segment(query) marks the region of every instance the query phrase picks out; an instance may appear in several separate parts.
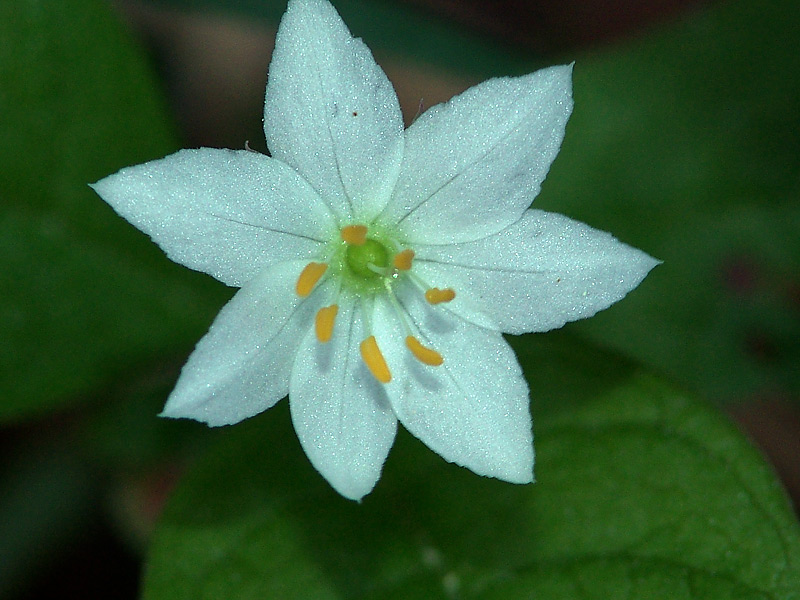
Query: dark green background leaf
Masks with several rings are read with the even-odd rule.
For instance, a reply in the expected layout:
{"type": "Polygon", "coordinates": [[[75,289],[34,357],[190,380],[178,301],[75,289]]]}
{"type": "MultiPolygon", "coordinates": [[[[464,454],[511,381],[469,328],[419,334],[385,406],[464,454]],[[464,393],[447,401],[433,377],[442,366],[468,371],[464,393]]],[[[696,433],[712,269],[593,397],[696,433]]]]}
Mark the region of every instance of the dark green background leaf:
{"type": "Polygon", "coordinates": [[[800,359],[800,205],[797,198],[800,167],[800,56],[795,49],[800,23],[800,4],[784,0],[777,2],[728,1],[684,16],[684,20],[646,37],[577,61],[575,68],[575,107],[563,148],[535,205],[580,219],[650,253],[664,261],[633,294],[611,310],[578,325],[577,330],[637,358],[716,400],[744,399],[782,389],[800,398],[800,382],[796,367],[800,359]]]}
{"type": "Polygon", "coordinates": [[[146,600],[217,598],[419,598],[442,597],[485,598],[531,597],[544,598],[798,598],[800,593],[800,533],[784,494],[758,454],[726,421],[705,406],[610,355],[587,349],[562,333],[518,340],[535,397],[538,484],[517,486],[483,478],[444,462],[407,434],[401,435],[376,490],[359,506],[337,496],[308,463],[291,429],[286,403],[237,427],[218,432],[219,442],[184,478],[164,513],[151,552],[144,593],[146,600]],[[546,376],[547,372],[571,373],[570,381],[546,376]]]}
{"type": "Polygon", "coordinates": [[[0,3],[0,173],[0,195],[3,203],[0,215],[0,288],[4,291],[0,300],[0,419],[18,419],[60,406],[110,381],[116,373],[168,352],[184,351],[210,319],[226,291],[169,262],[155,246],[116,215],[86,185],[128,164],[163,156],[176,147],[163,106],[141,54],[134,48],[106,3],[94,0],[67,0],[49,3],[22,0],[0,3]]]}
{"type": "MultiPolygon", "coordinates": [[[[800,390],[794,366],[800,353],[798,207],[800,69],[795,48],[800,12],[796,4],[783,0],[761,6],[748,2],[724,2],[651,35],[578,60],[575,72],[576,109],[563,151],[536,205],[585,220],[665,260],[638,291],[610,311],[560,332],[514,341],[532,385],[540,483],[522,487],[487,480],[445,463],[406,434],[401,434],[377,490],[359,506],[340,499],[308,465],[291,428],[286,404],[233,429],[204,432],[220,440],[182,483],[162,522],[150,559],[145,591],[146,598],[381,597],[539,597],[798,598],[798,528],[779,486],[755,452],[723,420],[692,399],[615,357],[576,343],[574,333],[608,343],[716,399],[739,397],[772,386],[800,390]]],[[[85,185],[126,165],[162,156],[177,147],[145,62],[101,1],[71,0],[52,4],[23,0],[0,4],[0,194],[4,200],[0,220],[0,339],[0,419],[18,419],[45,412],[107,385],[124,371],[151,371],[151,364],[186,351],[203,331],[229,291],[209,279],[169,263],[152,243],[112,213],[85,185]]],[[[358,3],[340,7],[357,35],[379,37],[403,54],[417,43],[426,60],[476,75],[518,73],[521,63],[483,45],[476,61],[460,33],[414,26],[411,20],[359,17],[358,3]],[[370,20],[380,28],[398,24],[407,36],[370,34],[370,20]]],[[[192,439],[197,427],[159,422],[157,431],[141,426],[143,412],[109,410],[86,425],[94,458],[109,467],[157,462],[178,431],[192,439]]],[[[159,405],[170,384],[159,379],[153,388],[132,386],[127,395],[159,405]]]]}

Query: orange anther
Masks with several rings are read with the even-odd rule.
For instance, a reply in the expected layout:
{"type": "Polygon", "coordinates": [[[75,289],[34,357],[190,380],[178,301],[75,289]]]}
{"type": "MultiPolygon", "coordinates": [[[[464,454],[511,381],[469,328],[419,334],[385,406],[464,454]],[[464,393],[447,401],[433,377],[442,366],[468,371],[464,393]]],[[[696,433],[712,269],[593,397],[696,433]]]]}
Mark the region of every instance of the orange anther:
{"type": "Polygon", "coordinates": [[[394,256],[393,260],[393,264],[394,268],[404,271],[410,270],[412,266],[412,261],[415,255],[414,251],[410,249],[405,249],[394,256]]]}
{"type": "Polygon", "coordinates": [[[359,246],[365,244],[367,232],[367,227],[363,225],[349,225],[342,228],[340,232],[342,240],[349,244],[359,246]]]}
{"type": "Polygon", "coordinates": [[[455,298],[455,291],[450,288],[441,289],[437,288],[431,288],[425,291],[425,299],[431,304],[436,304],[450,302],[455,298]]]}
{"type": "Polygon", "coordinates": [[[430,366],[440,366],[443,362],[443,358],[439,353],[432,349],[422,345],[418,339],[410,335],[405,338],[406,346],[419,361],[430,366]]]}
{"type": "Polygon", "coordinates": [[[361,342],[360,347],[361,356],[364,362],[374,377],[380,382],[385,384],[391,382],[391,374],[383,356],[378,347],[376,340],[374,336],[370,336],[361,342]]]}
{"type": "Polygon", "coordinates": [[[322,263],[310,262],[302,271],[297,281],[296,288],[296,293],[301,297],[305,297],[309,295],[319,280],[326,271],[329,265],[322,263]]]}
{"type": "Polygon", "coordinates": [[[334,304],[329,306],[321,308],[317,313],[315,319],[315,331],[317,339],[321,343],[326,343],[331,339],[334,325],[335,318],[338,312],[338,305],[334,304]]]}

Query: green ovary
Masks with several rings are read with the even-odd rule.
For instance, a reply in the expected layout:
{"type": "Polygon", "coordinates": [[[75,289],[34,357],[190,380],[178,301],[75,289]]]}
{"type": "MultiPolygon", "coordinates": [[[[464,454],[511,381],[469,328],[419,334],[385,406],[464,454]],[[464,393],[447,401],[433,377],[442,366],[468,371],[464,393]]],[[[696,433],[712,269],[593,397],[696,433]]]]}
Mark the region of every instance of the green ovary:
{"type": "Polygon", "coordinates": [[[384,245],[372,239],[367,239],[363,245],[348,245],[345,254],[345,261],[347,266],[353,275],[363,279],[365,283],[372,282],[384,276],[370,269],[370,265],[383,269],[389,265],[390,253],[384,245]]]}

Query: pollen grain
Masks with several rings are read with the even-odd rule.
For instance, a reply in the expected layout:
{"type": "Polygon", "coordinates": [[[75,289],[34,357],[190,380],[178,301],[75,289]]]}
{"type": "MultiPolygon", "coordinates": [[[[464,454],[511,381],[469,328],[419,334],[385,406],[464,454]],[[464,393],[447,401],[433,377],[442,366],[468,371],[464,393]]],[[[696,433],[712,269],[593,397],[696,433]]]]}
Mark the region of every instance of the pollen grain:
{"type": "Polygon", "coordinates": [[[393,265],[395,269],[403,271],[409,271],[412,267],[412,261],[415,255],[414,251],[410,249],[405,249],[394,256],[393,261],[393,265]]]}
{"type": "Polygon", "coordinates": [[[307,297],[311,292],[324,273],[326,272],[328,265],[324,263],[311,262],[306,265],[298,278],[296,285],[296,293],[301,297],[307,297]]]}
{"type": "Polygon", "coordinates": [[[405,338],[406,345],[413,355],[421,362],[430,366],[440,366],[443,362],[443,357],[436,351],[423,345],[416,337],[410,335],[405,338]]]}
{"type": "Polygon", "coordinates": [[[433,305],[452,301],[455,297],[455,291],[450,288],[441,289],[437,288],[431,288],[425,291],[425,297],[428,303],[433,305]]]}
{"type": "Polygon", "coordinates": [[[391,381],[391,374],[374,336],[370,336],[361,342],[360,347],[361,356],[364,362],[374,377],[381,383],[386,384],[391,381]]]}
{"type": "Polygon", "coordinates": [[[337,303],[329,306],[321,308],[317,313],[315,319],[315,331],[317,339],[320,343],[325,343],[331,340],[335,319],[339,309],[337,303]]]}
{"type": "Polygon", "coordinates": [[[340,232],[342,240],[351,245],[360,246],[366,242],[367,231],[367,227],[363,225],[349,225],[342,228],[340,232]]]}

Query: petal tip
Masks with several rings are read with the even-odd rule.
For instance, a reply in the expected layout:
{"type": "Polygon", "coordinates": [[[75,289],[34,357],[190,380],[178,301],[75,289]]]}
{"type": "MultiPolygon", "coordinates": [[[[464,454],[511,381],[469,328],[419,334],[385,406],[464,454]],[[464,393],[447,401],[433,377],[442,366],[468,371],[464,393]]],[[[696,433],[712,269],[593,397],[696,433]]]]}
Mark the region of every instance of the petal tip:
{"type": "Polygon", "coordinates": [[[207,422],[200,411],[191,410],[191,406],[184,402],[176,402],[173,398],[169,398],[163,409],[157,416],[161,418],[176,419],[189,419],[201,422],[207,422]]]}
{"type": "Polygon", "coordinates": [[[173,412],[166,409],[166,406],[161,412],[157,414],[157,417],[161,418],[176,419],[180,418],[184,418],[183,415],[179,415],[174,413],[173,412]]]}
{"type": "Polygon", "coordinates": [[[251,416],[249,413],[237,414],[232,414],[225,412],[210,410],[205,401],[199,402],[185,399],[185,398],[171,396],[167,401],[163,409],[157,416],[161,418],[178,419],[188,419],[203,423],[210,427],[217,427],[235,424],[251,416]]]}
{"type": "MultiPolygon", "coordinates": [[[[361,504],[364,497],[371,493],[377,483],[378,479],[371,480],[366,480],[362,478],[350,478],[346,481],[332,477],[320,471],[325,478],[334,490],[342,496],[347,499],[361,504]]],[[[381,476],[379,472],[378,478],[381,476]]]]}
{"type": "Polygon", "coordinates": [[[504,479],[510,483],[521,485],[524,485],[534,483],[535,479],[532,470],[528,472],[522,472],[506,479],[504,479]]]}
{"type": "Polygon", "coordinates": [[[510,483],[522,485],[529,484],[534,482],[534,466],[532,446],[530,452],[517,464],[503,465],[506,467],[501,474],[498,474],[498,478],[510,483]]]}
{"type": "Polygon", "coordinates": [[[638,268],[634,268],[633,263],[630,270],[635,271],[636,275],[634,285],[627,291],[631,291],[637,287],[655,267],[663,264],[663,261],[655,258],[643,251],[636,248],[631,247],[631,249],[636,251],[638,255],[635,259],[630,262],[635,263],[638,268]]]}
{"type": "Polygon", "coordinates": [[[115,176],[115,174],[111,174],[95,182],[86,184],[101,198],[105,199],[105,197],[109,188],[109,180],[115,176]]]}

